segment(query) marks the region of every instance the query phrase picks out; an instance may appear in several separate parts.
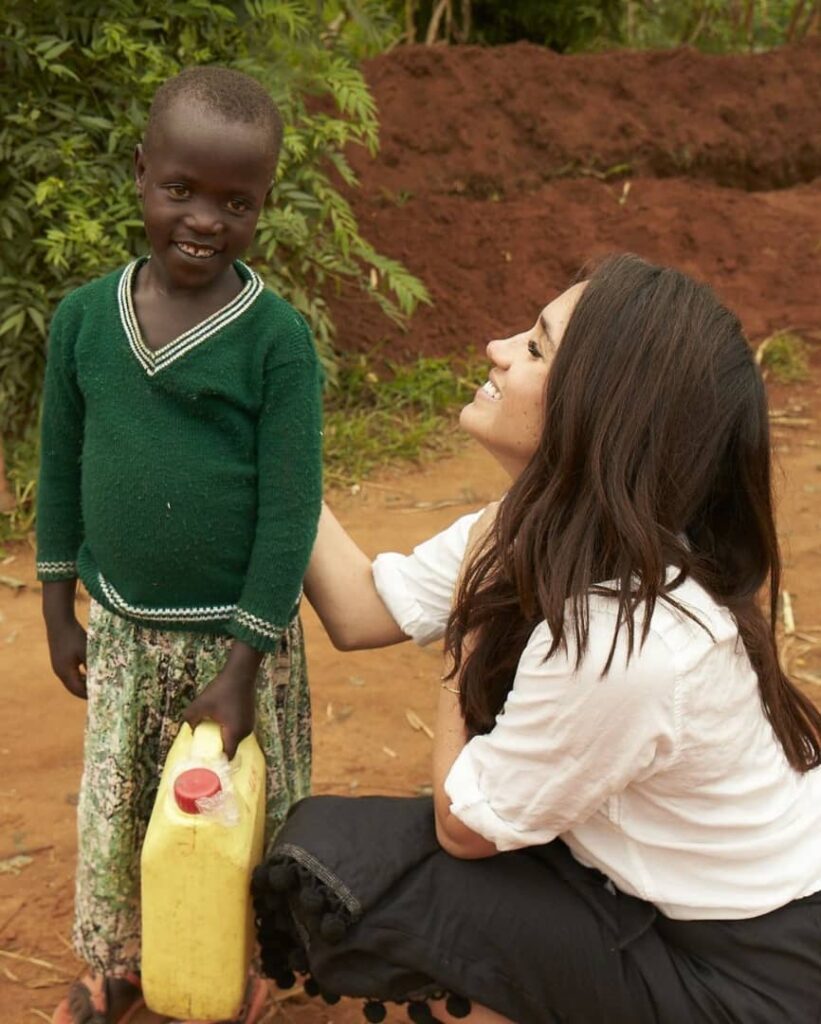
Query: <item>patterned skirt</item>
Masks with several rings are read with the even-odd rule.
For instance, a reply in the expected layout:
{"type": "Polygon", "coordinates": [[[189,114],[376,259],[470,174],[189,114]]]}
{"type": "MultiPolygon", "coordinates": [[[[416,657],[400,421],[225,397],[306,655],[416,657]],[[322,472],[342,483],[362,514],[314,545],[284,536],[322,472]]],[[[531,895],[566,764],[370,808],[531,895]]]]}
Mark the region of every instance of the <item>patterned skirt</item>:
{"type": "MultiPolygon", "coordinates": [[[[92,602],[88,633],[88,698],[83,773],[78,806],[78,858],[76,880],[74,942],[79,956],[94,969],[114,976],[140,970],[140,853],[165,758],[178,731],[185,708],[222,669],[232,642],[231,637],[156,630],[137,626],[92,602]]],[[[266,758],[267,771],[266,843],[271,843],[293,803],[309,793],[311,769],[310,703],[301,622],[296,617],[286,630],[279,651],[264,658],[257,677],[255,733],[266,758]]]]}

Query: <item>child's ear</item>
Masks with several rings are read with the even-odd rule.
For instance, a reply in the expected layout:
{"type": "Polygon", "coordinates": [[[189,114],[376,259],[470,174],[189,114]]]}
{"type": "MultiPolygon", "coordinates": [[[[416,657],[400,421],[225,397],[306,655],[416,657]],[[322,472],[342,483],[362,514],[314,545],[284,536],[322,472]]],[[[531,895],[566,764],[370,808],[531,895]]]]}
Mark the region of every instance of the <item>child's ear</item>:
{"type": "Polygon", "coordinates": [[[263,208],[267,209],[271,207],[273,203],[273,193],[275,185],[275,181],[272,181],[265,195],[263,204],[263,208]]]}
{"type": "Polygon", "coordinates": [[[135,182],[137,193],[141,200],[143,196],[143,188],[145,173],[145,166],[144,145],[141,143],[136,145],[134,152],[133,158],[135,182]]]}

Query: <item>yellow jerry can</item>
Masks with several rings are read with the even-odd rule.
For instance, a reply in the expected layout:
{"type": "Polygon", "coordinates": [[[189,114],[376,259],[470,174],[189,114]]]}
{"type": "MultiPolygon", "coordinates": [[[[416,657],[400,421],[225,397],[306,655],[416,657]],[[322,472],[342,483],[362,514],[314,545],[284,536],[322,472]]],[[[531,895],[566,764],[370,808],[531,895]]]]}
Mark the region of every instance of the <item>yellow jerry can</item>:
{"type": "Polygon", "coordinates": [[[265,811],[265,767],[263,755],[253,734],[241,742],[234,760],[229,763],[223,752],[219,726],[205,721],[194,732],[184,723],[167,756],[141,857],[142,945],[142,987],[147,1006],[155,1012],[180,1019],[201,1020],[231,1019],[238,1014],[244,997],[254,937],[250,887],[252,871],[262,858],[265,811]]]}

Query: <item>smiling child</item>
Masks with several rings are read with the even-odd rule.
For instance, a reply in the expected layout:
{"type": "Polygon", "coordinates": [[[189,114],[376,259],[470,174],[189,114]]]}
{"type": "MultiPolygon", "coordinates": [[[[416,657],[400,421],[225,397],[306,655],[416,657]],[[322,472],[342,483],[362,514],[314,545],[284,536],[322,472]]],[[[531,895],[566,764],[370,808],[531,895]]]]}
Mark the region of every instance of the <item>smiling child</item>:
{"type": "MultiPolygon", "coordinates": [[[[217,720],[229,757],[244,736],[255,730],[267,761],[267,838],[272,838],[292,802],[308,793],[310,778],[310,710],[298,605],[321,503],[321,374],[310,331],[300,315],[240,259],[250,244],[272,184],[282,137],[281,117],[265,89],[243,73],[212,67],[189,69],[163,85],[154,98],[143,143],[135,152],[135,177],[151,254],[67,295],[53,317],[46,373],[38,513],[38,567],[52,667],[70,693],[88,701],[83,781],[81,785],[74,941],[89,969],[55,1011],[55,1024],[128,1020],[140,1005],[139,856],[162,765],[182,721],[217,720]],[[88,635],[75,617],[77,579],[92,595],[88,635]]],[[[252,983],[242,1021],[258,1019],[265,989],[252,983]]]]}

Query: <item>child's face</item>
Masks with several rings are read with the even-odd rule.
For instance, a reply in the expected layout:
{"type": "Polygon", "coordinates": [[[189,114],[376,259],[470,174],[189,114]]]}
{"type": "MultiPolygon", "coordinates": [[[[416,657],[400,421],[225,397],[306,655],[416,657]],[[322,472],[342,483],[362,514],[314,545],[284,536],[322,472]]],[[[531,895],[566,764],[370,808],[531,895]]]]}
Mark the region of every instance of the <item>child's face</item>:
{"type": "Polygon", "coordinates": [[[273,177],[275,161],[265,133],[256,125],[227,122],[182,100],[165,112],[148,149],[139,146],[135,154],[135,173],[138,192],[142,200],[144,223],[152,254],[152,267],[168,287],[179,289],[202,289],[218,281],[250,244],[273,177]]]}

